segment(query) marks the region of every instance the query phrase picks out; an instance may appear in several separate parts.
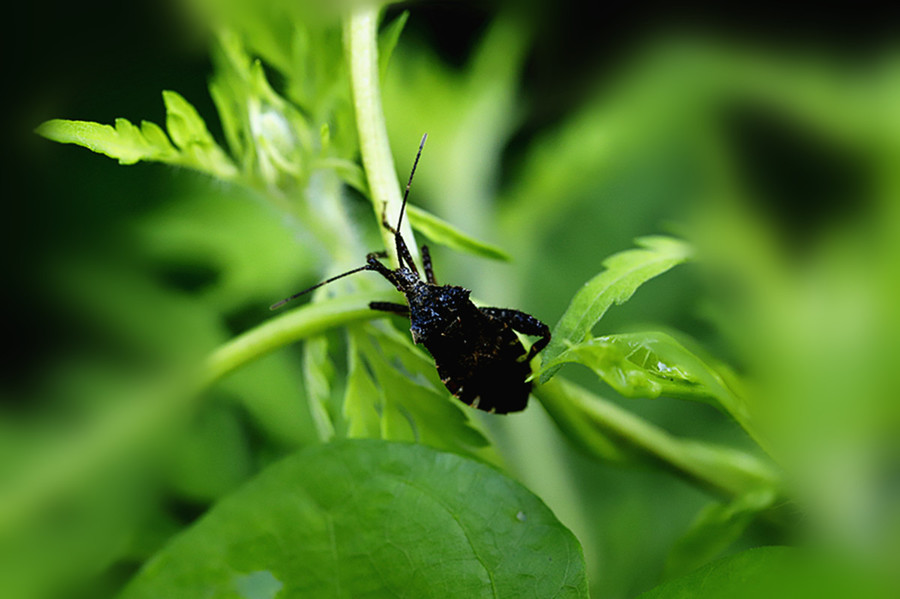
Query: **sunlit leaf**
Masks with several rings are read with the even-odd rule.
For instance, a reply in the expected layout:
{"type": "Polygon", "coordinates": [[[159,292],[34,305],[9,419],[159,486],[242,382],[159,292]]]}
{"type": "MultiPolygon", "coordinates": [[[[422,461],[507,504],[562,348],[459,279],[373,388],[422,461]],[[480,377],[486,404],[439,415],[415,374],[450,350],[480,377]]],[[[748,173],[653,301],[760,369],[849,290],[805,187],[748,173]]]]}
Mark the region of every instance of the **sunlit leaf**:
{"type": "Polygon", "coordinates": [[[145,120],[139,128],[126,119],[120,118],[115,120],[115,127],[94,122],[54,119],[41,124],[36,131],[41,135],[56,142],[75,144],[119,160],[119,164],[133,164],[142,160],[149,161],[176,162],[179,153],[158,126],[145,120]]]}
{"type": "MultiPolygon", "coordinates": [[[[601,319],[611,305],[625,303],[642,284],[688,259],[691,254],[691,247],[684,242],[673,238],[657,236],[640,238],[636,241],[643,248],[623,251],[608,258],[603,262],[605,270],[586,283],[575,295],[566,311],[554,329],[552,341],[544,351],[543,360],[550,363],[571,346],[582,342],[590,333],[595,324],[601,319]]],[[[556,369],[544,370],[541,380],[546,381],[555,373],[556,369]]]]}
{"type": "Polygon", "coordinates": [[[458,251],[469,253],[491,259],[507,261],[512,260],[509,255],[497,247],[475,239],[458,230],[454,226],[439,218],[415,206],[407,205],[406,209],[411,226],[434,242],[458,251]]]}
{"type": "Polygon", "coordinates": [[[515,482],[485,464],[417,445],[355,440],[317,446],[278,463],[223,502],[151,560],[124,591],[123,599],[169,597],[238,596],[252,575],[267,589],[280,589],[277,597],[406,597],[419,599],[455,597],[587,598],[585,567],[579,543],[539,499],[515,482]]]}
{"type": "Polygon", "coordinates": [[[225,153],[214,140],[208,130],[204,121],[194,107],[177,92],[166,90],[163,95],[167,113],[166,124],[168,132],[176,146],[180,149],[183,155],[182,161],[186,165],[209,173],[224,179],[230,179],[237,175],[237,169],[225,153]]]}
{"type": "Polygon", "coordinates": [[[238,175],[237,169],[225,153],[215,142],[195,108],[176,92],[164,91],[163,96],[167,111],[167,129],[174,146],[159,126],[144,120],[139,128],[123,117],[115,120],[115,127],[92,122],[56,119],[48,121],[38,127],[37,132],[48,139],[62,143],[72,143],[119,160],[120,164],[133,164],[140,161],[156,161],[195,169],[226,180],[231,180],[238,175]]]}

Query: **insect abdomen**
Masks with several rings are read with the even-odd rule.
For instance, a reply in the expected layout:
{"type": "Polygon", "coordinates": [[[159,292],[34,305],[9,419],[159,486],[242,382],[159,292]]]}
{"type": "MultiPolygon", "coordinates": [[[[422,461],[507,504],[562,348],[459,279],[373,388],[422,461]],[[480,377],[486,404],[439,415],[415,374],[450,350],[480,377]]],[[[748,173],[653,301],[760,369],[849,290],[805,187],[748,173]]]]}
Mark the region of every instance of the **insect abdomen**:
{"type": "Polygon", "coordinates": [[[519,411],[526,407],[532,383],[524,381],[531,373],[530,366],[524,359],[526,352],[520,341],[508,326],[480,315],[467,322],[462,319],[460,326],[451,334],[426,340],[425,345],[434,358],[439,375],[442,381],[451,393],[465,403],[482,410],[503,413],[519,411]]]}

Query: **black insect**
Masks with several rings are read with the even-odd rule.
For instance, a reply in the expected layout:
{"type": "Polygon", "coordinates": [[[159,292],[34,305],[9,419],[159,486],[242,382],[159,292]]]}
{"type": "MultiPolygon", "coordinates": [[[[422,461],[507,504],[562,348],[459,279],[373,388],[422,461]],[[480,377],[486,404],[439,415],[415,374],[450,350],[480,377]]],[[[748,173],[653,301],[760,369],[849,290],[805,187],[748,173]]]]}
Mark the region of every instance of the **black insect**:
{"type": "Polygon", "coordinates": [[[388,255],[383,251],[368,254],[366,265],[338,275],[274,304],[273,310],[298,297],[340,278],[362,271],[374,271],[380,274],[405,296],[407,304],[373,302],[369,304],[372,309],[404,315],[410,318],[413,341],[426,347],[434,359],[439,376],[449,391],[467,405],[493,413],[521,412],[526,406],[532,383],[525,380],[531,373],[529,361],[550,342],[551,333],[548,326],[531,315],[517,310],[475,306],[469,298],[470,290],[457,286],[436,284],[428,246],[421,247],[425,277],[423,281],[402,236],[399,232],[413,176],[427,137],[425,134],[420,144],[404,194],[397,227],[390,226],[383,214],[382,225],[394,235],[399,267],[392,270],[378,260],[388,255]],[[527,352],[514,331],[540,337],[527,352]]]}

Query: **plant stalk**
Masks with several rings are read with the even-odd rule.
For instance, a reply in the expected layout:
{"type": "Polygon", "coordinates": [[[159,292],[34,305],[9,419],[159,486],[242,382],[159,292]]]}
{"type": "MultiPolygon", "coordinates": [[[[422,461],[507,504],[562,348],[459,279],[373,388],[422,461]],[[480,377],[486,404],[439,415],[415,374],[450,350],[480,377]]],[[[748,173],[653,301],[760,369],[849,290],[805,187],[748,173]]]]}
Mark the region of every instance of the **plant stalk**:
{"type": "MultiPolygon", "coordinates": [[[[388,254],[395,267],[399,265],[393,236],[382,224],[383,219],[392,225],[398,221],[402,200],[402,195],[389,143],[381,100],[377,31],[380,7],[375,2],[358,2],[345,19],[343,29],[345,50],[348,62],[361,156],[367,179],[370,196],[378,225],[388,254]]],[[[400,231],[414,258],[418,258],[418,249],[410,226],[407,219],[401,225],[400,231]]]]}
{"type": "Polygon", "coordinates": [[[750,454],[730,448],[691,440],[680,439],[614,404],[574,384],[557,377],[544,384],[535,386],[533,392],[567,438],[593,457],[603,460],[619,461],[633,457],[644,458],[665,466],[679,475],[718,495],[731,499],[762,489],[780,489],[780,476],[771,465],[750,454]]]}

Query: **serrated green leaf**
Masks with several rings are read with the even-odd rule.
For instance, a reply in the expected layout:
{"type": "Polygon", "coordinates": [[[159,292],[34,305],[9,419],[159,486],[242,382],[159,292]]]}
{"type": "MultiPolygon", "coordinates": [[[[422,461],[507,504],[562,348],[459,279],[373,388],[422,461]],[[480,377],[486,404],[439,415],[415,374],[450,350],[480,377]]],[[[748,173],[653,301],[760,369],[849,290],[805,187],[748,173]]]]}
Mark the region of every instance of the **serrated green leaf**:
{"type": "Polygon", "coordinates": [[[760,512],[771,506],[777,496],[773,489],[762,489],[742,496],[729,503],[713,502],[702,509],[688,531],[675,543],[667,559],[665,569],[666,578],[683,575],[703,565],[716,558],[739,538],[760,512]]]}
{"type": "Polygon", "coordinates": [[[320,440],[325,441],[331,440],[336,432],[328,408],[331,398],[331,381],[334,376],[334,369],[329,359],[327,339],[321,336],[309,340],[305,343],[303,351],[303,370],[310,409],[320,440]]]}
{"type": "Polygon", "coordinates": [[[217,506],[152,559],[121,594],[122,599],[201,597],[236,597],[253,572],[266,581],[266,588],[280,588],[278,598],[403,597],[422,599],[456,597],[479,598],[514,597],[522,599],[588,598],[584,559],[577,540],[536,496],[514,481],[483,463],[420,446],[371,440],[349,440],[310,448],[277,464],[217,506]]]}
{"type": "Polygon", "coordinates": [[[471,425],[461,403],[447,397],[447,392],[438,380],[433,362],[414,347],[408,339],[389,327],[364,326],[355,335],[359,351],[374,375],[380,390],[382,429],[382,438],[416,440],[438,448],[470,453],[477,448],[484,448],[489,444],[484,436],[471,425]]]}
{"type": "Polygon", "coordinates": [[[379,69],[380,79],[384,78],[392,54],[399,40],[401,34],[409,17],[409,11],[406,10],[396,17],[391,23],[384,27],[379,36],[378,44],[379,48],[379,69]]]}
{"type": "Polygon", "coordinates": [[[192,105],[177,92],[166,90],[162,93],[167,113],[166,124],[168,132],[174,143],[182,152],[181,164],[203,171],[228,181],[238,175],[238,170],[210,134],[203,119],[192,105]]]}
{"type": "MultiPolygon", "coordinates": [[[[582,343],[612,304],[622,304],[630,298],[640,285],[688,259],[691,254],[691,247],[683,241],[668,237],[656,236],[639,238],[636,242],[643,248],[628,250],[615,254],[604,261],[605,270],[586,283],[573,298],[568,308],[554,329],[552,340],[543,353],[543,361],[550,363],[573,345],[582,343]]],[[[558,368],[544,370],[541,381],[546,382],[558,368]]]]}
{"type": "Polygon", "coordinates": [[[378,438],[380,431],[379,414],[376,408],[375,401],[379,396],[379,392],[374,382],[364,366],[362,359],[359,355],[355,335],[350,334],[348,338],[348,369],[347,382],[343,404],[343,414],[347,422],[347,437],[352,438],[378,438]]]}
{"type": "Polygon", "coordinates": [[[204,122],[192,105],[174,91],[164,91],[163,96],[167,111],[167,129],[174,145],[158,125],[144,120],[139,128],[123,117],[115,120],[115,127],[92,122],[55,119],[44,123],[36,130],[41,135],[56,142],[76,144],[119,160],[120,164],[133,164],[140,161],[155,161],[195,169],[225,180],[230,180],[238,176],[238,170],[209,133],[204,122]]]}
{"type": "Polygon", "coordinates": [[[215,143],[202,118],[193,106],[178,93],[170,90],[164,90],[162,93],[167,113],[167,129],[175,145],[182,149],[186,149],[193,144],[204,145],[214,145],[215,143]]]}
{"type": "Polygon", "coordinates": [[[121,165],[133,164],[143,160],[148,161],[177,162],[179,154],[159,127],[146,121],[139,128],[126,119],[120,118],[115,120],[115,127],[94,122],[54,119],[46,122],[38,127],[37,133],[53,141],[79,145],[93,151],[117,159],[121,165]]]}
{"type": "MultiPolygon", "coordinates": [[[[543,365],[536,377],[565,363],[579,363],[590,368],[608,384],[624,396],[634,398],[655,398],[663,396],[705,401],[712,404],[725,394],[731,394],[713,369],[689,351],[671,336],[660,332],[637,333],[605,336],[588,340],[570,347],[557,357],[543,365]]],[[[736,401],[733,397],[726,401],[729,405],[736,401]]]]}
{"type": "Polygon", "coordinates": [[[217,110],[225,138],[232,155],[236,157],[240,163],[248,150],[243,137],[243,118],[233,96],[234,91],[224,77],[216,77],[211,80],[208,87],[209,91],[217,110]]]}
{"type": "Polygon", "coordinates": [[[414,229],[427,237],[434,242],[455,250],[472,254],[495,260],[510,261],[511,257],[505,252],[497,247],[475,239],[460,231],[447,222],[420,208],[408,204],[406,208],[410,224],[414,229]]]}

